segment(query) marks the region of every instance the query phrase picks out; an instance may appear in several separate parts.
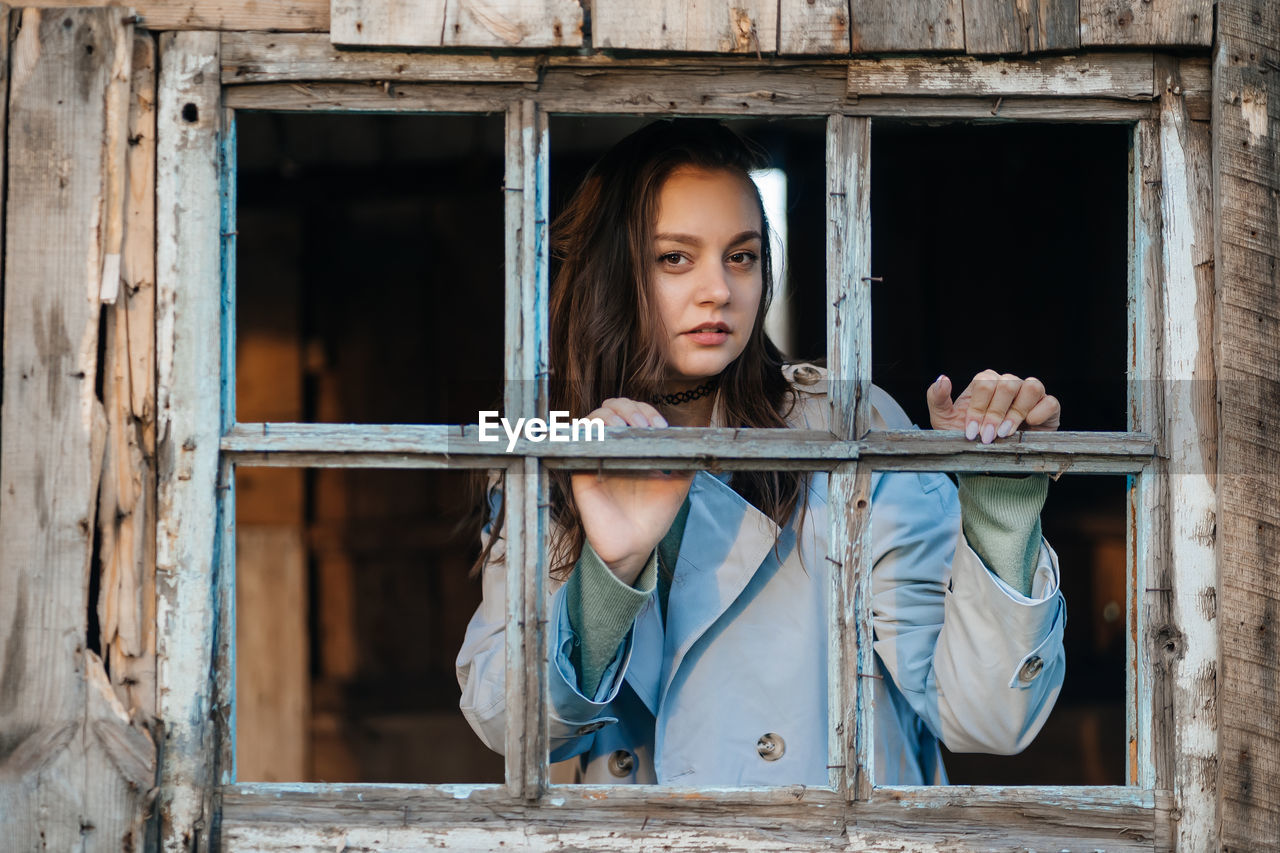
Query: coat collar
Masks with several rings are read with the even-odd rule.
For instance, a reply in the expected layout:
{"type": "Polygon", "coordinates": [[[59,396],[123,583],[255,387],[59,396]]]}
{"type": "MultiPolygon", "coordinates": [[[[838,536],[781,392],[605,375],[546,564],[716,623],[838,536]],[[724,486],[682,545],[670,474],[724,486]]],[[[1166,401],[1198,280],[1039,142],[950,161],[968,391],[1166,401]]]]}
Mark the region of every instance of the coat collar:
{"type": "Polygon", "coordinates": [[[691,486],[689,515],[669,598],[664,647],[663,694],[691,647],[735,601],[774,547],[780,530],[778,525],[744,499],[725,482],[706,472],[697,472],[691,486]]]}

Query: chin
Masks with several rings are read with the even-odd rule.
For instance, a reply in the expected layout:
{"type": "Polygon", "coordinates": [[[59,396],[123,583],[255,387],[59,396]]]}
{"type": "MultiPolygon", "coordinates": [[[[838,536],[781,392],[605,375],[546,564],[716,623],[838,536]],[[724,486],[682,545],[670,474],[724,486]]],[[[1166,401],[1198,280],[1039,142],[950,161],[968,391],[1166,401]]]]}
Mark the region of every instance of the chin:
{"type": "Polygon", "coordinates": [[[719,375],[726,369],[731,362],[725,362],[709,364],[705,363],[682,365],[677,368],[677,372],[685,381],[702,382],[719,375]]]}
{"type": "Polygon", "coordinates": [[[669,369],[684,381],[701,382],[719,375],[740,356],[742,352],[709,352],[687,353],[688,357],[669,364],[669,369]]]}

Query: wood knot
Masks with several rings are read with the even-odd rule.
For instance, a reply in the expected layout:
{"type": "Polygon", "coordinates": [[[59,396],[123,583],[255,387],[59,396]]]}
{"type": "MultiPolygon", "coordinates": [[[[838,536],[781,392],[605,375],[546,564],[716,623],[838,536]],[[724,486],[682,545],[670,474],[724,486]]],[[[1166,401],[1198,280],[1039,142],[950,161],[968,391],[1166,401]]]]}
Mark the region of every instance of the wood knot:
{"type": "Polygon", "coordinates": [[[1167,660],[1178,660],[1182,658],[1184,653],[1185,639],[1183,634],[1173,625],[1164,625],[1155,632],[1153,638],[1157,647],[1167,660]]]}

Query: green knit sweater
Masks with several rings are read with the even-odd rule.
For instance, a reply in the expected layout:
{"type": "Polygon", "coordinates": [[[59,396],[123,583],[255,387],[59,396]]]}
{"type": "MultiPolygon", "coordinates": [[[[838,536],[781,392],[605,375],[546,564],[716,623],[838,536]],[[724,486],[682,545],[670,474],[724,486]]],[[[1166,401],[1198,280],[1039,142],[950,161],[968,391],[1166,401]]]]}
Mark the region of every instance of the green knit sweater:
{"type": "MultiPolygon", "coordinates": [[[[677,559],[690,507],[687,497],[677,516],[632,587],[621,582],[586,542],[565,589],[569,621],[578,638],[570,653],[583,695],[592,696],[598,691],[600,679],[646,601],[657,588],[664,622],[671,578],[677,559]],[[659,558],[666,571],[658,571],[659,558]]],[[[1048,491],[1048,476],[1041,474],[1018,478],[962,474],[958,476],[963,532],[968,542],[990,570],[1013,589],[1030,596],[1041,540],[1040,514],[1048,491]]]]}

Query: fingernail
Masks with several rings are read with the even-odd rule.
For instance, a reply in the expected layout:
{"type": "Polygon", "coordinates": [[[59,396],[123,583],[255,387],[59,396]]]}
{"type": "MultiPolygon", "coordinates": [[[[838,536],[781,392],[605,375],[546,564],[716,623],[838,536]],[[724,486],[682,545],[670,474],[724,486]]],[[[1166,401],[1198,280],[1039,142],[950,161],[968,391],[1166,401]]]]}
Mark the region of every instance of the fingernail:
{"type": "Polygon", "coordinates": [[[982,444],[989,444],[994,440],[995,434],[995,427],[989,423],[982,427],[982,444]]]}
{"type": "Polygon", "coordinates": [[[965,432],[966,439],[971,440],[975,439],[978,435],[979,431],[979,423],[975,420],[968,422],[965,432]]]}
{"type": "Polygon", "coordinates": [[[935,380],[935,384],[937,384],[941,382],[944,377],[945,379],[945,374],[940,374],[935,380]]]}
{"type": "Polygon", "coordinates": [[[1000,425],[997,431],[997,435],[1002,438],[1007,437],[1013,430],[1013,424],[1011,420],[1005,419],[1000,425]]]}
{"type": "Polygon", "coordinates": [[[660,415],[655,422],[655,425],[659,427],[668,427],[668,422],[663,418],[660,415]]]}

